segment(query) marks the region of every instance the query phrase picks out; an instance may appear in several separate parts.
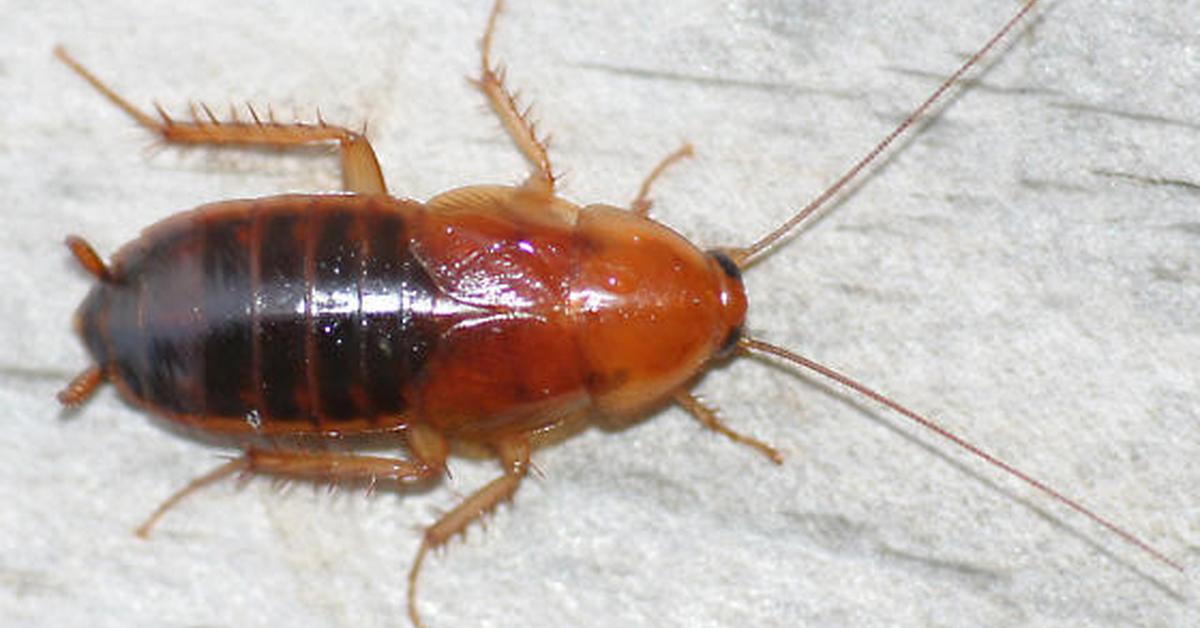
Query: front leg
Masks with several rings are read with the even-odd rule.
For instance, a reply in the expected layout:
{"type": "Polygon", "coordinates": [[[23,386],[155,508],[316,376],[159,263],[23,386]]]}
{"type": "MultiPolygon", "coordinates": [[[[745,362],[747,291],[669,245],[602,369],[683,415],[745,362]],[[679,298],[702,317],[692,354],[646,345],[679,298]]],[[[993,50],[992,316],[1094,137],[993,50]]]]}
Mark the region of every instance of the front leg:
{"type": "Polygon", "coordinates": [[[775,464],[783,464],[783,456],[777,449],[760,440],[736,431],[723,423],[718,416],[716,410],[706,405],[685,389],[680,389],[673,396],[674,401],[707,428],[725,436],[734,442],[751,447],[766,457],[775,464]]]}
{"type": "Polygon", "coordinates": [[[652,185],[667,168],[679,161],[694,155],[694,150],[691,144],[685,142],[681,147],[661,160],[646,177],[640,187],[637,195],[630,205],[630,210],[639,216],[648,217],[653,203],[649,196],[652,185]]]}

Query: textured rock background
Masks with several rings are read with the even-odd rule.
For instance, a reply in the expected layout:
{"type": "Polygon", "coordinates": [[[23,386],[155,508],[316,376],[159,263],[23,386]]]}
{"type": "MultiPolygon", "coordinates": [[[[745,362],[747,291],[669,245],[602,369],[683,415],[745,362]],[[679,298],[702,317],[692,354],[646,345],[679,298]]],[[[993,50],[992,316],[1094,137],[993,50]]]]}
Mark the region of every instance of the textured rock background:
{"type": "MultiPolygon", "coordinates": [[[[134,102],[183,112],[189,98],[219,105],[246,100],[356,125],[366,118],[392,191],[420,198],[466,183],[519,181],[526,170],[468,82],[488,3],[249,1],[234,3],[26,3],[7,0],[0,32],[0,179],[6,228],[0,235],[0,403],[5,416],[0,434],[0,615],[23,625],[371,626],[404,624],[404,577],[422,525],[496,472],[493,463],[455,460],[453,482],[405,497],[273,488],[268,480],[210,488],[169,514],[150,544],[134,539],[131,529],[175,488],[218,463],[220,451],[170,435],[105,390],[79,415],[61,418],[52,394],[86,362],[68,321],[89,284],[60,244],[66,232],[81,233],[107,255],[152,221],[209,200],[334,188],[335,160],[261,153],[153,150],[153,140],[50,57],[61,41],[134,102]]],[[[840,368],[911,405],[1112,518],[1195,571],[1200,449],[1200,257],[1200,96],[1200,11],[1186,1],[1049,2],[978,80],[843,203],[749,273],[752,333],[840,368]]],[[[1193,584],[1077,516],[854,396],[750,359],[712,373],[698,388],[736,427],[776,443],[789,458],[779,469],[669,410],[618,434],[592,430],[535,456],[546,477],[528,482],[514,504],[426,567],[421,600],[429,625],[532,625],[1181,626],[1200,622],[1193,584]]],[[[878,139],[1005,18],[1016,3],[973,0],[926,3],[729,1],[568,3],[511,1],[495,46],[515,85],[535,100],[569,199],[626,203],[649,166],[685,139],[695,142],[699,158],[671,171],[656,189],[655,216],[705,245],[743,244],[786,217],[878,139]]]]}

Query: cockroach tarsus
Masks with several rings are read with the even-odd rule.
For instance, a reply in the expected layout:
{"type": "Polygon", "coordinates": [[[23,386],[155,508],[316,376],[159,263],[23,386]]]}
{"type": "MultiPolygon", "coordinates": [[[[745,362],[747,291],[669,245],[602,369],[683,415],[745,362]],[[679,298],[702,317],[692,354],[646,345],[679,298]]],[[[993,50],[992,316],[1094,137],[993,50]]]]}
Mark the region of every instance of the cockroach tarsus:
{"type": "Polygon", "coordinates": [[[58,394],[64,406],[79,406],[106,380],[135,405],[195,429],[241,438],[293,436],[318,441],[400,434],[413,458],[405,459],[299,448],[247,446],[242,455],[193,480],[162,503],[136,531],[143,538],[176,503],[201,488],[240,472],[320,481],[407,482],[435,479],[445,472],[450,440],[480,443],[494,450],[504,472],[427,527],[408,574],[408,612],[414,624],[421,625],[416,600],[418,576],[426,555],[515,494],[529,469],[533,438],[596,416],[636,418],[666,403],[676,403],[707,427],[781,464],[776,448],[727,426],[688,387],[714,360],[736,353],[772,357],[835,381],[923,426],[1082,515],[1168,566],[1181,566],[1114,523],[906,407],[833,369],[744,334],[746,302],[740,275],[855,178],[1020,23],[1037,2],[1030,0],[886,137],[825,191],[776,229],[746,247],[704,251],[649,217],[651,185],[664,170],[693,152],[687,143],[652,169],[627,208],[575,204],[556,196],[556,178],[545,143],[491,59],[492,38],[503,4],[495,2],[480,44],[478,85],[532,171],[520,187],[481,185],[450,190],[423,203],[391,197],[366,134],[326,123],[283,123],[250,109],[250,120],[221,120],[203,105],[188,122],[174,119],[159,108],[157,119],[126,101],[60,47],[55,55],[147,130],[171,144],[284,147],[337,143],[345,195],[288,195],[211,204],[162,220],[119,251],[108,265],[81,237],[68,237],[68,248],[97,284],[81,306],[75,323],[95,361],[58,394]]]}

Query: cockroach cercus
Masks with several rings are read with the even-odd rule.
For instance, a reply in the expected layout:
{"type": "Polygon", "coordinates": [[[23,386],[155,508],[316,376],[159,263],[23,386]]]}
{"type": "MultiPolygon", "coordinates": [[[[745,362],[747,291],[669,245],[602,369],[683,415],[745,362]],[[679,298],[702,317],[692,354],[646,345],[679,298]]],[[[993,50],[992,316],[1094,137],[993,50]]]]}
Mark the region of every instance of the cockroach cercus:
{"type": "Polygon", "coordinates": [[[746,334],[746,300],[741,275],[843,189],[1020,22],[1036,4],[1031,0],[887,137],[815,200],[776,229],[746,246],[702,250],[648,216],[650,185],[664,169],[692,152],[688,145],[669,155],[652,170],[628,207],[575,204],[556,195],[557,178],[544,141],[510,91],[489,52],[501,3],[494,7],[482,40],[478,85],[532,171],[518,186],[480,185],[457,188],[421,203],[389,195],[371,145],[362,133],[337,126],[280,122],[270,112],[254,110],[223,118],[200,105],[190,122],[150,115],[115,93],[60,47],[58,57],[144,127],[171,144],[279,147],[337,143],[346,194],[280,196],[212,203],[154,224],[106,263],[80,238],[71,236],[68,247],[97,283],[79,310],[75,324],[95,361],[59,395],[64,405],[79,406],[104,382],[113,383],[130,403],[192,429],[245,441],[243,453],[174,493],[137,531],[144,536],[183,496],[237,473],[334,482],[424,482],[443,475],[451,442],[467,442],[492,450],[503,471],[427,528],[408,573],[408,611],[418,625],[417,582],[426,555],[514,494],[529,471],[531,446],[597,416],[616,422],[638,418],[666,404],[677,403],[704,425],[778,463],[783,458],[773,446],[734,430],[689,392],[694,380],[711,365],[747,352],[819,374],[924,426],[1170,566],[1178,565],[1131,533],[906,407],[830,368],[746,334]],[[402,459],[322,448],[328,440],[402,438],[410,454],[402,459]]]}

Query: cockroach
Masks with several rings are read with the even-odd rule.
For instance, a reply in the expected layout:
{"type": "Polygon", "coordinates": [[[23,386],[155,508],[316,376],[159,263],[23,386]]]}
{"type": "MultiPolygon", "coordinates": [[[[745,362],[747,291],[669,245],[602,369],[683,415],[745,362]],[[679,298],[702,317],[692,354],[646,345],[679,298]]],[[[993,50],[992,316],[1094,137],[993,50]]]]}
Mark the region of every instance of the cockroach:
{"type": "Polygon", "coordinates": [[[516,100],[490,50],[502,2],[496,1],[483,34],[477,84],[532,171],[519,186],[475,185],[444,192],[423,203],[390,195],[366,134],[326,123],[286,123],[252,108],[245,119],[223,119],[201,105],[190,122],[149,114],[125,100],[60,47],[55,55],[134,120],[169,144],[286,147],[331,143],[339,146],[344,195],[295,194],[208,204],[154,224],[106,263],[82,238],[70,236],[67,247],[97,283],[78,310],[75,324],[95,362],[58,394],[64,406],[80,406],[104,382],[112,382],[131,404],[193,429],[246,441],[243,453],[172,494],[136,531],[144,537],[169,509],[194,491],[235,474],[259,474],[318,481],[410,484],[443,476],[452,441],[482,445],[495,453],[504,471],[427,528],[408,573],[408,611],[413,624],[421,625],[416,596],[419,573],[427,554],[514,495],[531,467],[530,451],[540,439],[568,431],[596,416],[619,421],[634,419],[674,402],[706,426],[780,464],[782,456],[772,445],[734,430],[689,391],[698,374],[740,353],[767,357],[821,375],[919,424],[1027,484],[1169,566],[1180,566],[1131,533],[1008,463],[967,442],[928,418],[830,367],[748,335],[742,274],[835,197],[1018,25],[1037,3],[1029,0],[991,38],[871,151],[791,219],[747,246],[703,250],[649,216],[651,186],[664,170],[692,153],[688,144],[666,157],[649,173],[629,207],[578,205],[560,197],[546,142],[516,100]],[[398,459],[323,449],[322,443],[399,436],[411,455],[398,459]]]}

